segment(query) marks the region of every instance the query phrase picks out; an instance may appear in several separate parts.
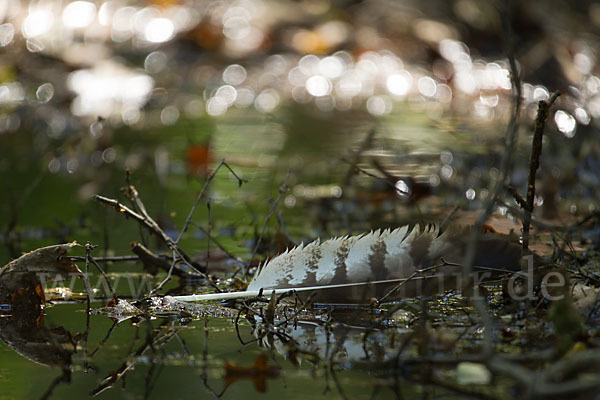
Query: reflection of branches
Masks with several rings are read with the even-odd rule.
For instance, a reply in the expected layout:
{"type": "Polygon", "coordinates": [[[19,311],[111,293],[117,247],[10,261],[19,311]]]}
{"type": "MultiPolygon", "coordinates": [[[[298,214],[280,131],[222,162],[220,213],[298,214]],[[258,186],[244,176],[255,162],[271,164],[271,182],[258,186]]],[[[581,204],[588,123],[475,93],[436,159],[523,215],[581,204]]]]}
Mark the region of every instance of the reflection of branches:
{"type": "Polygon", "coordinates": [[[68,368],[64,368],[62,374],[53,380],[41,398],[41,400],[45,400],[50,399],[51,395],[52,397],[53,392],[57,386],[63,383],[70,383],[71,381],[71,370],[68,368]]]}
{"type": "Polygon", "coordinates": [[[206,318],[204,325],[204,333],[205,331],[204,340],[204,346],[202,356],[203,363],[202,364],[202,380],[204,387],[216,397],[219,398],[224,394],[227,389],[225,386],[221,392],[217,392],[209,385],[208,380],[208,340],[209,336],[208,323],[208,318],[206,318]]]}
{"type": "MultiPolygon", "coordinates": [[[[177,335],[177,330],[173,329],[166,330],[162,329],[157,329],[149,331],[143,344],[129,354],[126,361],[122,363],[120,367],[106,377],[95,389],[90,392],[90,396],[95,396],[110,388],[126,374],[129,370],[133,368],[137,359],[149,349],[154,350],[164,345],[177,335]]],[[[160,324],[161,327],[169,323],[170,322],[166,320],[160,324]]],[[[148,321],[146,323],[151,324],[148,321]]]]}
{"type": "Polygon", "coordinates": [[[118,320],[115,320],[112,325],[107,332],[107,333],[104,338],[100,341],[97,347],[93,351],[88,354],[90,358],[94,356],[104,345],[108,340],[110,337],[112,333],[119,323],[118,320]]]}
{"type": "Polygon", "coordinates": [[[340,395],[343,400],[347,400],[348,398],[344,392],[338,378],[337,373],[335,370],[335,363],[330,362],[329,365],[329,371],[336,387],[340,395]]]}
{"type": "Polygon", "coordinates": [[[158,364],[156,363],[152,363],[145,376],[145,389],[143,399],[149,399],[152,392],[164,367],[163,363],[158,364]]]}

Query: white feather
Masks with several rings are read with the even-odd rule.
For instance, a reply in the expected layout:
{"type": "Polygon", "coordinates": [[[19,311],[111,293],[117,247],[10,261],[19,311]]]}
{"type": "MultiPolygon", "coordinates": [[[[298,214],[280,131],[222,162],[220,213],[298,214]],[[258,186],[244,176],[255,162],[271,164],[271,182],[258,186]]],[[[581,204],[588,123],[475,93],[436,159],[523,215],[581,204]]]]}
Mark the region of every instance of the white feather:
{"type": "Polygon", "coordinates": [[[372,252],[372,247],[377,244],[380,236],[380,232],[378,229],[377,231],[369,233],[359,238],[349,250],[346,260],[346,272],[347,276],[350,281],[366,281],[372,278],[370,268],[364,268],[369,265],[369,257],[372,252]]]}
{"type": "MultiPolygon", "coordinates": [[[[273,258],[258,270],[245,292],[227,293],[193,296],[184,296],[177,299],[189,301],[249,297],[257,296],[263,289],[265,294],[274,293],[276,288],[278,294],[292,291],[303,292],[318,291],[322,298],[327,301],[343,299],[351,302],[366,301],[364,287],[378,285],[379,289],[392,287],[401,282],[414,279],[419,286],[422,281],[432,278],[413,274],[420,269],[430,267],[436,264],[443,258],[453,257],[461,259],[466,241],[465,230],[446,231],[440,235],[438,227],[430,225],[421,230],[418,226],[411,229],[405,226],[392,230],[376,231],[361,235],[335,238],[322,242],[318,239],[307,245],[300,245],[273,258]]],[[[504,262],[507,269],[519,269],[520,246],[516,247],[504,238],[493,236],[488,238],[488,243],[480,258],[481,264],[504,262]]],[[[454,273],[452,269],[445,268],[440,274],[454,273]]]]}

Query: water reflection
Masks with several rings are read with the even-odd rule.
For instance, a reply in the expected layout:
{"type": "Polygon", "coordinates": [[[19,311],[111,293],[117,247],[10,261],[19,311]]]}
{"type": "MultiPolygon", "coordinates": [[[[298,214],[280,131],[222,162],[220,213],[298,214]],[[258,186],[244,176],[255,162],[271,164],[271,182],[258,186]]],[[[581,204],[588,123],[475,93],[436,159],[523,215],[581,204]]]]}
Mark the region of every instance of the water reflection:
{"type": "Polygon", "coordinates": [[[49,384],[43,398],[48,398],[59,383],[70,382],[71,376],[72,357],[75,352],[81,339],[81,335],[74,335],[62,326],[50,328],[46,326],[44,321],[46,300],[41,276],[53,278],[58,274],[79,271],[69,260],[62,258],[73,244],[43,248],[28,254],[6,265],[0,272],[0,340],[20,355],[38,364],[57,368],[61,370],[61,374],[49,384]]]}
{"type": "Polygon", "coordinates": [[[43,307],[45,303],[43,290],[38,276],[34,273],[13,273],[0,276],[0,301],[2,308],[0,315],[0,339],[15,351],[30,360],[40,364],[68,370],[71,364],[71,356],[76,350],[78,339],[62,327],[52,328],[45,327],[43,307]]]}

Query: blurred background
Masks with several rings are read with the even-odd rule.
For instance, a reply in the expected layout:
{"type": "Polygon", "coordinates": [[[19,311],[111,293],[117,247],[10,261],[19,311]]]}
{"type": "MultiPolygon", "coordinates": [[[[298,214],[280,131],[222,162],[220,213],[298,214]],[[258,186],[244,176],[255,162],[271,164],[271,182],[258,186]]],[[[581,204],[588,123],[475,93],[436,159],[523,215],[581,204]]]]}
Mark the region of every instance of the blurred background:
{"type": "MultiPolygon", "coordinates": [[[[179,246],[210,273],[227,278],[244,263],[254,264],[301,242],[418,222],[441,222],[456,208],[455,220],[467,225],[489,200],[493,186],[502,176],[501,162],[506,153],[505,139],[515,108],[515,84],[522,96],[510,183],[524,196],[534,121],[539,101],[561,92],[548,118],[537,185],[535,220],[564,227],[598,213],[600,193],[600,66],[600,2],[570,0],[490,1],[478,0],[85,0],[0,0],[0,265],[38,247],[73,241],[97,245],[93,257],[131,255],[130,242],[139,241],[158,254],[166,249],[132,220],[91,200],[94,193],[114,198],[129,206],[126,171],[149,212],[167,234],[175,238],[210,174],[224,158],[243,184],[223,166],[202,199],[179,246]]],[[[231,321],[236,315],[214,304],[190,313],[183,309],[150,318],[105,314],[83,312],[86,304],[74,302],[39,308],[26,325],[17,318],[0,318],[3,344],[0,348],[0,398],[50,398],[81,398],[107,390],[98,398],[197,398],[208,382],[221,391],[233,382],[228,370],[251,371],[267,350],[259,344],[240,345],[231,321]],[[23,358],[60,368],[47,368],[23,358]]],[[[398,359],[413,336],[433,343],[432,354],[477,349],[484,329],[473,322],[458,298],[442,296],[438,304],[457,318],[452,324],[461,346],[445,329],[426,335],[411,327],[416,310],[379,321],[390,330],[374,332],[370,314],[367,330],[346,331],[346,327],[363,323],[354,316],[338,327],[310,315],[309,325],[291,334],[301,350],[319,355],[327,365],[306,357],[300,369],[296,363],[297,350],[276,340],[268,364],[280,366],[282,378],[268,377],[271,398],[322,399],[325,392],[358,398],[429,397],[418,385],[446,374],[431,374],[431,363],[410,365],[399,396],[398,359]],[[392,367],[382,361],[391,355],[396,360],[392,367]],[[340,370],[339,386],[332,367],[340,370]]],[[[552,349],[562,325],[573,331],[582,324],[571,319],[554,329],[545,320],[521,312],[501,331],[502,351],[512,354],[552,349]]],[[[139,263],[102,263],[119,296],[141,296],[165,278],[165,270],[151,278],[139,263]]],[[[502,232],[520,232],[519,209],[511,194],[502,192],[494,209],[492,226],[502,232]]],[[[264,398],[259,375],[254,381],[236,376],[228,398],[264,398]]],[[[591,252],[600,247],[598,224],[581,230],[577,241],[559,237],[571,250],[586,241],[591,252]]],[[[74,294],[85,299],[82,282],[69,288],[54,285],[53,302],[74,294]]],[[[173,279],[160,293],[185,289],[181,279],[173,279]]],[[[242,339],[254,338],[250,323],[240,321],[242,339]]],[[[548,238],[531,240],[549,252],[557,249],[548,238]]],[[[508,381],[502,377],[485,395],[494,397],[508,381]]],[[[244,282],[224,279],[217,282],[230,289],[244,282]]],[[[561,315],[579,317],[567,308],[561,315]]]]}
{"type": "MultiPolygon", "coordinates": [[[[110,252],[126,251],[138,228],[89,200],[96,193],[122,199],[126,168],[150,212],[167,232],[176,233],[210,171],[223,159],[248,182],[238,188],[236,179],[223,169],[212,184],[209,196],[213,232],[234,254],[246,254],[278,195],[278,210],[267,230],[284,234],[291,243],[307,238],[395,225],[419,218],[436,221],[457,205],[466,210],[479,208],[498,176],[507,127],[515,105],[507,56],[512,48],[521,76],[522,102],[517,150],[510,182],[524,193],[529,145],[538,101],[547,99],[554,90],[562,93],[549,118],[536,203],[548,219],[593,212],[598,206],[598,118],[600,114],[600,73],[597,62],[600,25],[600,4],[584,1],[391,1],[309,0],[287,1],[252,0],[234,1],[174,0],[130,1],[0,0],[0,227],[2,261],[38,244],[92,240],[110,252]],[[279,196],[278,188],[285,183],[289,190],[279,196]]],[[[209,210],[201,206],[183,246],[197,252],[204,248],[209,210]]]]}

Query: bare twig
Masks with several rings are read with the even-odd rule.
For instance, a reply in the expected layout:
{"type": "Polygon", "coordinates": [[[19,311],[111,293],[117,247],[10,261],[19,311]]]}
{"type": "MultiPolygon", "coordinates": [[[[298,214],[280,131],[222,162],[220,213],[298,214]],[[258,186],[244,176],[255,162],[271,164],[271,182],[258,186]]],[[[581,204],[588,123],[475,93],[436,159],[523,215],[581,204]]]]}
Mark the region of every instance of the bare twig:
{"type": "Polygon", "coordinates": [[[548,101],[541,100],[538,104],[538,110],[535,123],[535,127],[531,151],[530,165],[528,180],[528,186],[526,199],[525,216],[523,220],[523,237],[522,246],[524,254],[528,252],[529,238],[529,233],[531,220],[531,216],[534,206],[536,173],[540,163],[539,159],[542,151],[542,141],[545,125],[549,112],[549,110],[560,94],[557,90],[552,95],[548,101]]]}
{"type": "MultiPolygon", "coordinates": [[[[125,180],[127,185],[125,189],[124,188],[126,197],[130,200],[133,208],[137,212],[141,212],[143,216],[148,216],[144,205],[139,198],[139,194],[135,187],[131,183],[131,174],[128,168],[125,171],[125,180]]],[[[138,226],[139,231],[142,242],[144,246],[147,246],[149,240],[144,236],[144,232],[142,226],[138,226]]]]}
{"type": "MultiPolygon", "coordinates": [[[[374,174],[361,167],[354,165],[352,169],[357,172],[359,172],[365,175],[383,182],[391,188],[396,189],[395,185],[388,179],[385,177],[374,174]]],[[[350,165],[353,165],[351,161],[347,160],[346,158],[342,158],[341,161],[350,165]]]]}
{"type": "Polygon", "coordinates": [[[440,224],[439,227],[439,231],[442,232],[443,232],[449,223],[452,219],[455,213],[459,210],[459,206],[455,206],[448,214],[440,224]]]}
{"type": "Polygon", "coordinates": [[[211,239],[209,240],[214,244],[220,249],[229,257],[232,259],[236,260],[239,264],[244,264],[244,262],[241,258],[234,255],[228,250],[207,230],[200,226],[196,227],[211,239]]]}
{"type": "Polygon", "coordinates": [[[143,216],[124,205],[113,199],[98,195],[94,195],[93,199],[102,203],[110,206],[121,213],[136,220],[140,224],[159,236],[164,243],[189,267],[195,272],[207,280],[208,283],[219,292],[221,291],[215,283],[204,273],[196,268],[191,262],[191,260],[187,254],[181,250],[177,244],[168,236],[164,232],[152,218],[143,216]]]}
{"type": "Polygon", "coordinates": [[[174,253],[172,258],[173,260],[171,264],[166,277],[160,283],[160,284],[149,293],[149,296],[153,296],[156,293],[169,281],[171,277],[176,264],[177,264],[177,259],[175,254],[174,253]]]}
{"type": "Polygon", "coordinates": [[[90,255],[93,248],[91,244],[88,242],[85,247],[86,249],[85,271],[84,278],[84,284],[86,291],[86,327],[85,331],[83,335],[83,342],[84,356],[85,356],[83,368],[86,373],[88,369],[88,347],[87,349],[89,331],[90,329],[90,318],[91,302],[90,298],[92,295],[92,291],[90,286],[89,277],[89,271],[90,255]]]}
{"type": "Polygon", "coordinates": [[[357,165],[363,152],[367,150],[371,147],[376,131],[376,129],[372,127],[358,149],[354,152],[352,160],[349,161],[350,166],[343,181],[342,186],[344,188],[348,186],[352,178],[356,171],[357,165]]]}
{"type": "Polygon", "coordinates": [[[105,281],[107,285],[111,295],[113,299],[117,297],[116,296],[114,289],[113,289],[109,279],[104,271],[95,259],[90,255],[89,254],[89,259],[100,273],[102,277],[105,281]]]}
{"type": "Polygon", "coordinates": [[[147,248],[141,243],[133,242],[131,245],[131,251],[136,254],[139,259],[144,264],[144,269],[152,274],[156,274],[159,268],[168,271],[172,263],[171,263],[166,259],[155,254],[147,248]]]}
{"type": "MultiPolygon", "coordinates": [[[[275,212],[279,203],[283,197],[283,195],[287,192],[288,188],[287,182],[290,174],[290,172],[288,171],[285,178],[283,183],[279,189],[279,194],[277,198],[272,202],[271,207],[266,217],[260,234],[255,245],[250,261],[252,261],[256,255],[267,227],[269,221],[275,212]]],[[[244,268],[244,275],[246,277],[248,268],[244,268]]]]}
{"type": "Polygon", "coordinates": [[[207,242],[206,259],[205,263],[206,261],[205,269],[208,274],[208,268],[210,257],[210,252],[211,234],[212,230],[211,215],[211,206],[210,199],[208,199],[206,204],[207,210],[207,216],[208,222],[207,220],[208,229],[207,242]]]}
{"type": "Polygon", "coordinates": [[[196,208],[208,187],[211,182],[221,167],[224,166],[231,172],[238,182],[238,186],[241,186],[244,182],[248,182],[244,179],[239,177],[227,163],[223,159],[218,165],[215,169],[208,177],[203,187],[197,197],[186,219],[183,227],[175,241],[176,245],[180,241],[183,235],[187,230],[192,218],[196,208]]]}
{"type": "MultiPolygon", "coordinates": [[[[95,260],[99,262],[123,262],[138,261],[142,260],[136,255],[131,256],[130,254],[126,256],[119,256],[99,257],[95,257],[95,260]]],[[[76,262],[80,262],[85,261],[85,257],[79,256],[66,256],[71,260],[76,262]]]]}
{"type": "Polygon", "coordinates": [[[527,205],[527,203],[525,199],[521,196],[515,188],[510,185],[506,185],[505,188],[513,197],[520,207],[526,209],[527,205]]]}
{"type": "MultiPolygon", "coordinates": [[[[498,179],[486,205],[474,224],[465,253],[463,264],[463,276],[470,277],[473,263],[475,259],[477,244],[481,232],[481,228],[492,212],[498,197],[503,189],[510,173],[518,128],[518,121],[522,104],[521,83],[514,53],[514,40],[512,28],[512,15],[513,1],[505,5],[503,20],[505,26],[506,50],[510,65],[514,107],[510,122],[507,128],[505,146],[501,168],[501,175],[498,179]]],[[[487,309],[486,303],[481,296],[474,296],[473,303],[476,310],[481,317],[484,328],[483,352],[486,357],[491,357],[493,350],[493,320],[487,309]]],[[[471,281],[468,286],[473,286],[471,281]]]]}

